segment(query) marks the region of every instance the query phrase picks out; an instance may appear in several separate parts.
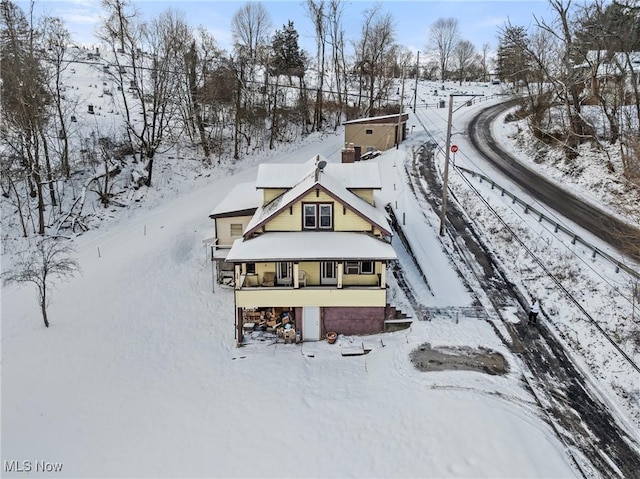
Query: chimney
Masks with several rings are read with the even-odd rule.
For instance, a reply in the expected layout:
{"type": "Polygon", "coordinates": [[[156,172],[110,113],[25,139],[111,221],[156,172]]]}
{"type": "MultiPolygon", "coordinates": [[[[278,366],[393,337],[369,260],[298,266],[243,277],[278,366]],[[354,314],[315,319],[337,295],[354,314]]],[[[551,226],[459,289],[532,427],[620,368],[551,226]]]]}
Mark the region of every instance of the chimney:
{"type": "Polygon", "coordinates": [[[355,151],[353,143],[349,143],[342,151],[342,163],[353,163],[355,160],[355,151]]]}

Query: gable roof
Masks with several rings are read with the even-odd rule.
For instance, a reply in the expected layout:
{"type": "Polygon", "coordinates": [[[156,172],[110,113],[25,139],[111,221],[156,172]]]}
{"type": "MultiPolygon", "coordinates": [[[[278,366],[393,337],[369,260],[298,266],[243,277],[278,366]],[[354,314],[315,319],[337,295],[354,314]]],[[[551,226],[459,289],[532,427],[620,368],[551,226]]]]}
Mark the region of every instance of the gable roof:
{"type": "Polygon", "coordinates": [[[262,204],[263,200],[261,191],[256,189],[255,182],[238,183],[223,199],[213,210],[209,215],[210,218],[218,218],[228,216],[253,215],[258,207],[262,204]]]}
{"type": "Polygon", "coordinates": [[[328,164],[320,173],[314,165],[313,170],[305,176],[293,187],[267,204],[259,207],[243,234],[248,237],[275,216],[307,194],[317,188],[323,191],[340,203],[381,230],[385,235],[391,235],[391,229],[387,220],[386,214],[360,198],[350,191],[343,185],[341,180],[327,171],[328,164]]]}
{"type": "Polygon", "coordinates": [[[321,155],[316,155],[303,164],[259,164],[256,182],[256,188],[268,188],[287,189],[292,188],[299,183],[301,179],[316,171],[316,163],[320,161],[326,161],[327,163],[323,171],[340,179],[344,187],[348,189],[381,189],[381,183],[379,169],[377,163],[330,163],[321,155]]]}

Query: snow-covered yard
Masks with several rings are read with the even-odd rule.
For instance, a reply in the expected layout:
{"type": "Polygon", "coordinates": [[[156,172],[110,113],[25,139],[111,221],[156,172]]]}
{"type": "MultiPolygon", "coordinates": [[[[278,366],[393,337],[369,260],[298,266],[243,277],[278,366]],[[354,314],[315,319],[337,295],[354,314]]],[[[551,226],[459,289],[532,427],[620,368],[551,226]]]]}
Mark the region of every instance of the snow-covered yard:
{"type": "MultiPolygon", "coordinates": [[[[2,461],[30,461],[35,477],[36,461],[63,462],[63,477],[579,477],[565,445],[554,434],[537,402],[523,386],[520,360],[508,351],[487,322],[462,316],[456,324],[448,315],[414,323],[410,330],[361,338],[341,336],[337,343],[259,344],[235,349],[233,321],[233,291],[211,285],[211,266],[203,240],[213,235],[208,213],[236,183],[254,180],[259,161],[302,163],[318,153],[339,162],[343,131],[313,136],[285,151],[249,158],[240,165],[215,170],[210,177],[185,168],[182,181],[168,171],[157,181],[166,188],[152,188],[136,208],[75,239],[82,274],[56,288],[50,308],[51,328],[43,328],[31,287],[7,287],[2,292],[2,461]],[[410,362],[410,352],[424,345],[482,347],[502,353],[510,370],[505,376],[466,371],[421,372],[410,362]],[[372,351],[365,356],[343,357],[340,349],[362,344],[372,351]]],[[[389,203],[406,216],[406,229],[433,291],[425,291],[416,277],[416,289],[427,306],[469,306],[472,300],[439,241],[436,213],[421,210],[406,183],[404,165],[412,150],[428,138],[416,129],[406,144],[377,158],[384,183],[378,205],[389,203]]],[[[410,306],[389,274],[393,297],[406,311],[410,306]]],[[[445,109],[431,109],[430,121],[444,130],[445,109]]],[[[554,321],[563,319],[562,303],[553,298],[559,309],[554,321]]],[[[634,376],[623,372],[626,389],[634,376]]],[[[610,382],[603,390],[614,398],[610,382]]],[[[23,475],[5,470],[6,478],[23,475]]],[[[637,420],[631,427],[637,436],[637,420]]]]}
{"type": "MultiPolygon", "coordinates": [[[[233,345],[233,291],[218,288],[212,293],[210,264],[202,240],[211,234],[208,212],[236,182],[246,181],[255,169],[218,179],[153,208],[143,208],[105,229],[92,231],[76,239],[82,275],[58,287],[50,308],[52,328],[42,327],[31,287],[3,289],[2,398],[3,460],[34,461],[62,462],[64,476],[81,477],[165,476],[264,477],[309,476],[461,476],[512,477],[571,476],[575,473],[561,444],[541,417],[533,399],[521,388],[519,364],[501,344],[485,322],[462,318],[458,325],[446,319],[415,323],[411,330],[371,338],[340,338],[337,344],[268,345],[237,349],[233,345]],[[504,377],[471,372],[420,373],[411,363],[408,354],[426,341],[436,345],[483,346],[504,353],[511,369],[504,377]],[[373,349],[367,356],[341,357],[340,348],[352,341],[365,341],[373,349]]],[[[310,148],[336,161],[341,145],[340,135],[322,138],[317,144],[278,157],[278,161],[306,161],[310,148]]]]}

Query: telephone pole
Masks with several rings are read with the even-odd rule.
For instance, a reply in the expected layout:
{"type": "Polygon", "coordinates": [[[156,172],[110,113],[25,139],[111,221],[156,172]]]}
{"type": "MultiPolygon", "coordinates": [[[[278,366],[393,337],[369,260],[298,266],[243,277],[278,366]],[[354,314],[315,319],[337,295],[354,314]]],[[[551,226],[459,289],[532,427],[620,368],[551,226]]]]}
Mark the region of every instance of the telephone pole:
{"type": "Polygon", "coordinates": [[[452,117],[453,113],[462,107],[464,104],[453,110],[453,97],[466,97],[485,96],[482,94],[466,94],[452,93],[449,97],[449,103],[446,138],[445,149],[445,162],[443,178],[442,201],[442,207],[440,217],[440,230],[439,232],[440,236],[444,236],[448,193],[448,175],[450,155],[451,141],[452,117]]]}
{"type": "Polygon", "coordinates": [[[418,84],[419,72],[419,50],[417,53],[416,72],[416,76],[414,94],[413,111],[414,115],[416,113],[417,93],[418,84]]]}

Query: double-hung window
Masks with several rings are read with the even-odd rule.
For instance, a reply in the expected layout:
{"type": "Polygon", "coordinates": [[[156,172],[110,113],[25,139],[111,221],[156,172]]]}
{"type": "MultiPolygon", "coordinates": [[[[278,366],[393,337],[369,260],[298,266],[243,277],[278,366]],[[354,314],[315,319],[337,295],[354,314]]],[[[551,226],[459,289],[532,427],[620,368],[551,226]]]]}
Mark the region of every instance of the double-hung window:
{"type": "Polygon", "coordinates": [[[303,205],[303,229],[333,229],[333,205],[329,203],[325,204],[321,203],[309,203],[303,205]]]}
{"type": "Polygon", "coordinates": [[[305,229],[317,229],[317,220],[316,216],[317,206],[316,204],[305,204],[303,208],[304,213],[303,224],[305,229]]]}

